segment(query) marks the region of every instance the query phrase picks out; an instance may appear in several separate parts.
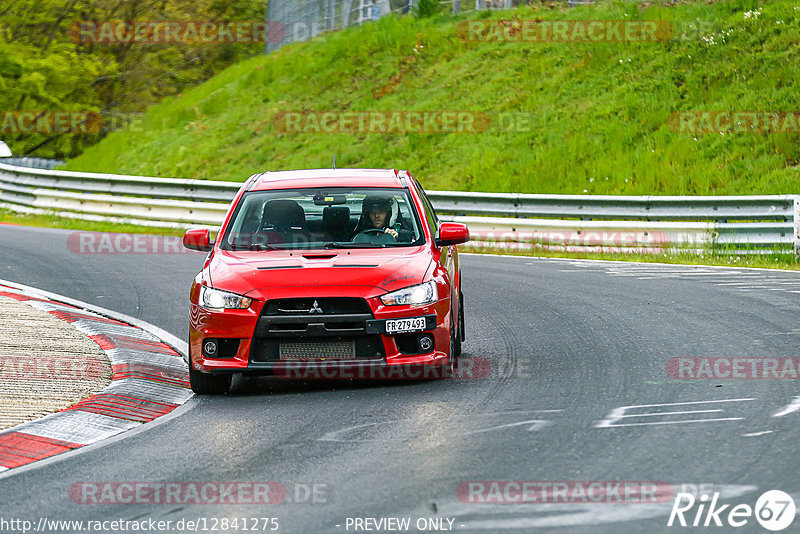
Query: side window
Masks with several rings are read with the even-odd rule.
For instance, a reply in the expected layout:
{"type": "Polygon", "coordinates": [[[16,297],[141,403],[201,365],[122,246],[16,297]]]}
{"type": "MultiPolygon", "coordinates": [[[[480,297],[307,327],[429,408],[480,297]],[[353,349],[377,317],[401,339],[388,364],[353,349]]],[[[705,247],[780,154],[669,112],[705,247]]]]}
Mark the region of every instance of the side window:
{"type": "Polygon", "coordinates": [[[425,217],[428,224],[431,229],[431,233],[435,235],[438,229],[438,218],[433,208],[422,187],[417,180],[414,180],[419,194],[422,200],[425,212],[425,217]]]}

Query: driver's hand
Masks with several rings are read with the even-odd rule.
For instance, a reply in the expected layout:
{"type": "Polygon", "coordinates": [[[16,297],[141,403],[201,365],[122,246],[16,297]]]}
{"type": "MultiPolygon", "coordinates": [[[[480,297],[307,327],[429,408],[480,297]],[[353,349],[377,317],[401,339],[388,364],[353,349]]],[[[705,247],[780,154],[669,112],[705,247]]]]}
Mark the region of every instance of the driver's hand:
{"type": "Polygon", "coordinates": [[[391,228],[386,228],[384,232],[390,235],[395,239],[397,239],[399,234],[398,233],[395,229],[391,228]]]}

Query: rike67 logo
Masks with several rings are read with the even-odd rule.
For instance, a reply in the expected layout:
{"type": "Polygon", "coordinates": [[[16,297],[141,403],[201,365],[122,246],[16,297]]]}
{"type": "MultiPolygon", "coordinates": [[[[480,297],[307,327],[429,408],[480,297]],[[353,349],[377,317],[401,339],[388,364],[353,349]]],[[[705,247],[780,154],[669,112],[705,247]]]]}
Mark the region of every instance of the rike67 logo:
{"type": "Polygon", "coordinates": [[[682,527],[691,526],[695,527],[726,526],[737,528],[748,524],[753,517],[764,528],[770,531],[782,531],[791,525],[796,515],[795,502],[791,496],[781,490],[771,490],[762,494],[758,499],[754,508],[747,504],[733,505],[729,504],[721,505],[717,504],[721,493],[716,492],[711,495],[707,493],[701,495],[697,498],[689,493],[677,493],[667,525],[672,526],[676,523],[682,527]]]}

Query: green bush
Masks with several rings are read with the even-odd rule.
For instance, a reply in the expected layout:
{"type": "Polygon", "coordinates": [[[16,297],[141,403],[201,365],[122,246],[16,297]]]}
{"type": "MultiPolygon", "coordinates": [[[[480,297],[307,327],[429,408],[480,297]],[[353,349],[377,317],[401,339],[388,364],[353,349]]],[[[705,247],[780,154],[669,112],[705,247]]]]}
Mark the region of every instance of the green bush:
{"type": "Polygon", "coordinates": [[[418,0],[414,8],[414,15],[418,18],[425,18],[430,17],[440,12],[440,4],[438,0],[418,0]]]}

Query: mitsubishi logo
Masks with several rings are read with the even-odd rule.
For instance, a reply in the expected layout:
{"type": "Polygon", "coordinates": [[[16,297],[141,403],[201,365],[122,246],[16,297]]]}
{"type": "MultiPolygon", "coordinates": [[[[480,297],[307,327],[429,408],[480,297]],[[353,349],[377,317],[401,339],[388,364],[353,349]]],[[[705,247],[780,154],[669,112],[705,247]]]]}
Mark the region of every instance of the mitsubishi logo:
{"type": "Polygon", "coordinates": [[[317,300],[314,300],[313,304],[310,310],[309,309],[309,314],[324,314],[323,310],[319,307],[317,300]]]}

